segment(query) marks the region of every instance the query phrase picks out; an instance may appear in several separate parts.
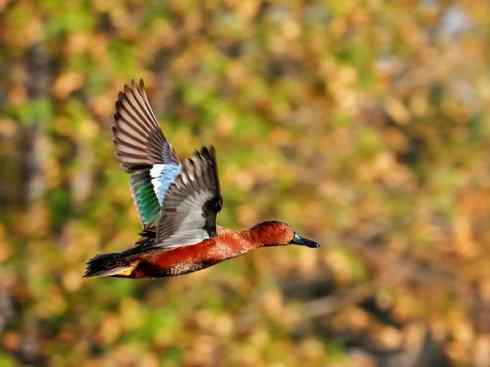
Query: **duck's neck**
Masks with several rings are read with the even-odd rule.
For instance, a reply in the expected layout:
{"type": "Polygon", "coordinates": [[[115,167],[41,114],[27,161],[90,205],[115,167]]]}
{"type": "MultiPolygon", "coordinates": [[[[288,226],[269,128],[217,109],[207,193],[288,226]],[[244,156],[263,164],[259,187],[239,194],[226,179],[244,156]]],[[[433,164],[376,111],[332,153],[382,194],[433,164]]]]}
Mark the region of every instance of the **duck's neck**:
{"type": "Polygon", "coordinates": [[[263,246],[263,245],[254,233],[249,230],[245,230],[241,231],[230,231],[222,234],[217,237],[213,240],[215,250],[220,250],[222,257],[227,258],[232,257],[239,256],[249,251],[263,246]]]}

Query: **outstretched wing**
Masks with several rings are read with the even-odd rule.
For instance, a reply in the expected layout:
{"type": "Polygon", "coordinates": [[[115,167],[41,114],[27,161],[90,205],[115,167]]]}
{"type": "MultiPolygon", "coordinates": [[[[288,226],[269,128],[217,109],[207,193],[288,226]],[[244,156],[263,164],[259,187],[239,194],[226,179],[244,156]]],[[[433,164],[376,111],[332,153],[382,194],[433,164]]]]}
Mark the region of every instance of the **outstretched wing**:
{"type": "Polygon", "coordinates": [[[171,146],[167,141],[159,126],[158,122],[153,112],[144,89],[143,81],[141,79],[138,86],[133,80],[130,85],[125,85],[123,91],[119,93],[114,117],[113,132],[113,140],[116,150],[116,154],[123,168],[131,174],[130,183],[132,195],[138,210],[139,216],[144,226],[156,222],[160,214],[160,208],[164,200],[166,192],[182,169],[171,146]]]}
{"type": "Polygon", "coordinates": [[[222,197],[220,191],[214,147],[204,147],[195,153],[183,163],[182,171],[170,187],[162,207],[161,214],[157,228],[156,238],[154,247],[177,247],[194,244],[216,235],[216,217],[222,206],[222,197]]]}

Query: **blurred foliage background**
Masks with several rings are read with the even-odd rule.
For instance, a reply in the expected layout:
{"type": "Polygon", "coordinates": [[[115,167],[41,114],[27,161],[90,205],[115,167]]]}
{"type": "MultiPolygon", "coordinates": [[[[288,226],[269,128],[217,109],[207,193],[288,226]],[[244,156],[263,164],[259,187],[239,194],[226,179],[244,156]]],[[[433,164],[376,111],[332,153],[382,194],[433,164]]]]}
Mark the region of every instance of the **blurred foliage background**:
{"type": "Polygon", "coordinates": [[[343,367],[490,366],[490,3],[485,0],[402,0],[218,1],[0,0],[0,352],[0,365],[73,366],[338,366],[343,367]],[[195,274],[161,280],[81,279],[85,261],[98,252],[123,249],[135,241],[139,226],[128,188],[128,179],[113,155],[110,128],[116,94],[132,78],[143,78],[163,129],[182,158],[204,144],[216,145],[225,204],[219,223],[237,229],[268,219],[282,219],[324,244],[318,251],[295,247],[261,250],[195,274]]]}

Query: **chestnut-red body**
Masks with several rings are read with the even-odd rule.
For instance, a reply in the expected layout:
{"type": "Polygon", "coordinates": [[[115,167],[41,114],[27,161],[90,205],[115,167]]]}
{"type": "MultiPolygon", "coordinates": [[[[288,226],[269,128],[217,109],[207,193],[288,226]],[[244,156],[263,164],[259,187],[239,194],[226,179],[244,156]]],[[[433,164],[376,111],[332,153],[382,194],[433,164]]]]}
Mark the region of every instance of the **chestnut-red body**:
{"type": "Polygon", "coordinates": [[[172,276],[184,274],[200,270],[225,260],[239,256],[254,248],[260,247],[259,244],[250,241],[244,233],[228,233],[204,241],[200,243],[196,244],[179,247],[172,249],[157,250],[142,254],[136,259],[137,265],[128,277],[133,278],[172,276]]]}
{"type": "Polygon", "coordinates": [[[265,246],[273,246],[286,245],[293,237],[294,233],[287,225],[277,222],[268,222],[256,226],[249,230],[235,231],[220,229],[218,236],[206,240],[196,244],[167,249],[144,252],[132,260],[131,272],[117,276],[133,278],[173,276],[180,275],[200,270],[225,260],[233,258],[244,254],[251,250],[265,246]]]}
{"type": "Polygon", "coordinates": [[[89,261],[85,276],[106,276],[130,278],[164,277],[181,275],[200,270],[225,260],[231,259],[244,254],[251,250],[267,246],[282,246],[293,244],[316,248],[319,247],[318,243],[304,238],[296,233],[285,223],[272,221],[259,224],[248,230],[234,231],[218,227],[218,235],[195,244],[188,245],[184,244],[173,247],[163,248],[148,248],[147,244],[143,243],[120,253],[112,253],[99,255],[89,261]]]}

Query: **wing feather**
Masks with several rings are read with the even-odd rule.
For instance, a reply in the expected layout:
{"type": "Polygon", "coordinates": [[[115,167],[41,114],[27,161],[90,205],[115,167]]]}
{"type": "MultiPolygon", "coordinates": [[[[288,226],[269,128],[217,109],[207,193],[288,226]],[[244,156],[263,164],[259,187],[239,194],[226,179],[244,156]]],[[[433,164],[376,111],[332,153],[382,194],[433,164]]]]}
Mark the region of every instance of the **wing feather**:
{"type": "Polygon", "coordinates": [[[222,199],[219,182],[215,151],[213,147],[204,147],[199,151],[195,152],[190,158],[185,161],[181,172],[170,187],[163,203],[159,220],[156,239],[154,247],[170,248],[188,245],[196,243],[216,235],[216,217],[222,206],[222,199]]]}
{"type": "Polygon", "coordinates": [[[160,207],[168,188],[180,171],[180,165],[174,151],[166,139],[153,112],[144,88],[142,79],[137,85],[133,80],[129,85],[124,86],[123,91],[119,93],[117,101],[113,127],[113,140],[116,150],[116,155],[122,166],[131,175],[130,184],[132,194],[142,222],[145,226],[152,223],[156,222],[160,214],[160,207]]]}

